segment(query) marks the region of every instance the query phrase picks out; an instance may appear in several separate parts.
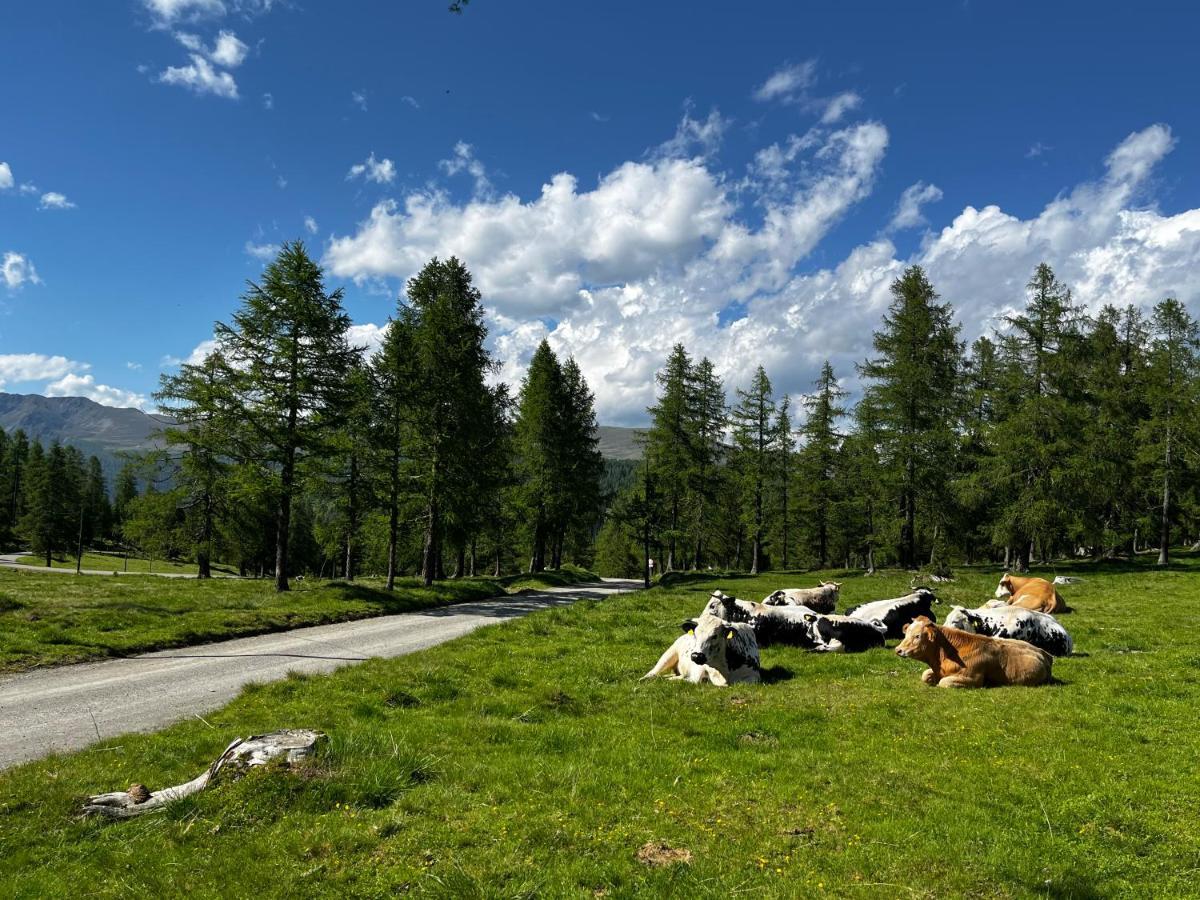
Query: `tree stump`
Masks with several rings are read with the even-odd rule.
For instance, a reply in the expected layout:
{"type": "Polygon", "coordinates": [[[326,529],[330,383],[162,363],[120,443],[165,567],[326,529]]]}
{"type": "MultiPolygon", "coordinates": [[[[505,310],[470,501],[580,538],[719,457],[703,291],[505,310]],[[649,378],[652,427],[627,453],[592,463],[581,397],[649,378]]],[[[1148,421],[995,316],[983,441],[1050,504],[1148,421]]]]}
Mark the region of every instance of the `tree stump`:
{"type": "Polygon", "coordinates": [[[253,767],[262,766],[279,759],[286,767],[313,755],[319,741],[325,737],[321,732],[304,729],[289,729],[232,741],[221,755],[202,773],[194,779],[183,784],[151,792],[143,784],[132,784],[128,790],[90,796],[81,810],[84,815],[96,814],[119,819],[136,817],[163,807],[172,802],[197,793],[209,787],[220,773],[235,777],[253,767]]]}

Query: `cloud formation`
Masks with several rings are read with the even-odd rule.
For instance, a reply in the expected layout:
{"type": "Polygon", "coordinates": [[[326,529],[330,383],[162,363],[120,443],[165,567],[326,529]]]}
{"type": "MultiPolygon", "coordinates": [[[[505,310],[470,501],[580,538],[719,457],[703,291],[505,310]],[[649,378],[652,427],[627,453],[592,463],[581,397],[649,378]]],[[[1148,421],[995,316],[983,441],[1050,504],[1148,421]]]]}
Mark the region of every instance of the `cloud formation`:
{"type": "Polygon", "coordinates": [[[47,192],[42,195],[39,206],[43,210],[57,209],[62,210],[75,208],[75,204],[68,199],[65,195],[57,192],[47,192]]]}
{"type": "Polygon", "coordinates": [[[393,162],[389,159],[376,160],[373,151],[365,162],[352,165],[346,177],[348,181],[362,176],[365,180],[381,184],[389,184],[395,180],[395,168],[393,162]]]}
{"type": "Polygon", "coordinates": [[[9,291],[15,291],[27,283],[40,285],[41,281],[31,260],[26,256],[15,251],[6,251],[0,264],[0,275],[9,291]]]}
{"type": "MultiPolygon", "coordinates": [[[[1024,285],[1037,262],[1048,261],[1092,311],[1107,302],[1151,304],[1169,294],[1191,303],[1200,297],[1200,208],[1167,216],[1144,202],[1154,168],[1175,145],[1169,127],[1157,124],[1131,134],[1108,155],[1104,176],[1049,200],[1038,214],[1023,220],[994,205],[964,208],[906,258],[883,236],[854,247],[841,260],[812,271],[800,266],[830,230],[871,191],[886,153],[888,134],[882,123],[866,121],[836,129],[820,128],[762,149],[744,177],[721,171],[702,158],[659,158],[623,163],[586,188],[569,172],[552,175],[536,198],[478,197],[458,204],[434,187],[382,200],[353,233],[331,239],[324,260],[333,274],[361,281],[408,278],[432,256],[457,255],[471,268],[485,298],[494,351],[502,364],[501,376],[515,382],[543,336],[561,353],[576,356],[594,389],[602,422],[638,424],[653,399],[653,377],[674,341],[713,359],[731,391],[761,362],[781,393],[805,393],[826,357],[844,379],[870,351],[871,336],[890,300],[889,285],[909,263],[923,264],[942,297],[953,304],[967,339],[992,329],[1004,312],[1025,303],[1024,285]]],[[[938,187],[920,181],[905,190],[885,231],[925,225],[923,208],[941,197],[938,187]]]]}
{"type": "Polygon", "coordinates": [[[6,190],[11,189],[14,185],[14,179],[12,173],[11,168],[7,162],[0,162],[0,190],[6,190]]]}

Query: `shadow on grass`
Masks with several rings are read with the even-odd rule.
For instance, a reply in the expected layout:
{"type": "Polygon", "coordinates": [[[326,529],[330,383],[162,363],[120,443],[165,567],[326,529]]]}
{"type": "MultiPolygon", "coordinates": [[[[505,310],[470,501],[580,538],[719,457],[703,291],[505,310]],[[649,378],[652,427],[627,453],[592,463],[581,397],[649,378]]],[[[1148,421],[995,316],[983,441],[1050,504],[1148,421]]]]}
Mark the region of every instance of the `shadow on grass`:
{"type": "Polygon", "coordinates": [[[774,684],[790,680],[794,677],[794,671],[785,666],[775,665],[776,666],[765,667],[760,670],[763,684],[774,684]]]}

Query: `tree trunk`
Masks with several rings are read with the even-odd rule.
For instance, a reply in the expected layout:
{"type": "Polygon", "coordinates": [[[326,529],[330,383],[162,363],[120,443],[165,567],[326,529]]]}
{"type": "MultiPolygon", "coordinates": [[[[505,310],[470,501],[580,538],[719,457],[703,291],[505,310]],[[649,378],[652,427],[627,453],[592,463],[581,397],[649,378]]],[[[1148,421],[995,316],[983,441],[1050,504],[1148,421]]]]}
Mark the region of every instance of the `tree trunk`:
{"type": "Polygon", "coordinates": [[[440,548],[438,544],[438,532],[440,525],[440,513],[436,499],[431,498],[428,503],[421,573],[425,587],[431,586],[436,576],[440,563],[440,548]]]}
{"type": "Polygon", "coordinates": [[[1170,422],[1168,422],[1165,435],[1166,439],[1165,450],[1160,530],[1160,546],[1157,564],[1162,567],[1169,564],[1171,486],[1170,481],[1172,454],[1170,422]]]}
{"type": "Polygon", "coordinates": [[[460,541],[457,546],[456,552],[455,567],[452,578],[458,579],[464,577],[466,570],[466,551],[465,542],[460,541]]]}
{"type": "Polygon", "coordinates": [[[473,578],[476,577],[477,571],[476,567],[477,555],[477,538],[473,536],[470,543],[469,564],[469,576],[473,578]]]}
{"type": "Polygon", "coordinates": [[[534,531],[534,545],[529,570],[531,574],[542,572],[545,568],[545,547],[546,539],[543,507],[539,506],[537,510],[534,531]]]}
{"type": "Polygon", "coordinates": [[[295,463],[295,449],[290,447],[286,454],[281,473],[281,491],[277,516],[277,527],[275,569],[275,585],[277,592],[285,592],[290,589],[288,578],[288,558],[292,495],[294,489],[295,463]]]}

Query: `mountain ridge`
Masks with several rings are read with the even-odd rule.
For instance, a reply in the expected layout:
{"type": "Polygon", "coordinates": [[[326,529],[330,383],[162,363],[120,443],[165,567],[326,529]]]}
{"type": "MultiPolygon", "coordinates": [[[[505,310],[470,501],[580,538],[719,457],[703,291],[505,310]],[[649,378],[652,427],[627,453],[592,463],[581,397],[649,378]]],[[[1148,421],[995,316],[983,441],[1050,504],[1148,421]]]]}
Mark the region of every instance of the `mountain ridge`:
{"type": "MultiPolygon", "coordinates": [[[[160,446],[155,436],[171,419],[134,408],[105,406],[85,397],[48,397],[36,394],[17,394],[0,392],[0,427],[9,433],[22,428],[28,437],[46,443],[56,441],[74,446],[86,455],[95,455],[100,458],[107,476],[113,476],[123,463],[121,453],[140,452],[160,446]]],[[[606,459],[641,460],[642,452],[638,440],[646,429],[598,425],[599,450],[606,459]]]]}

